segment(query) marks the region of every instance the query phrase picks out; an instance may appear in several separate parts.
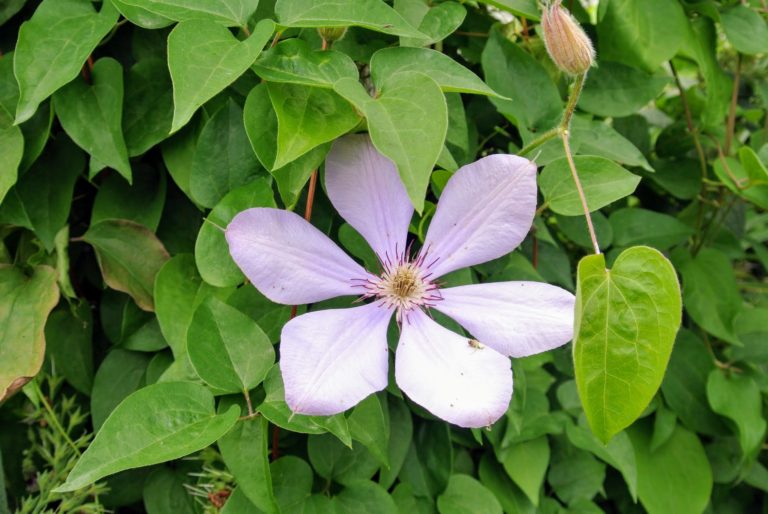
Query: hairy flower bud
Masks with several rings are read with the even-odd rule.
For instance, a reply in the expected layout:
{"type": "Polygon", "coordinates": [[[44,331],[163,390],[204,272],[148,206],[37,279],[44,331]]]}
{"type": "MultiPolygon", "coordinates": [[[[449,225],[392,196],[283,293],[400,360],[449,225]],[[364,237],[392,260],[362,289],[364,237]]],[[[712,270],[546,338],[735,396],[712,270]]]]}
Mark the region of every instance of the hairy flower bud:
{"type": "Polygon", "coordinates": [[[329,43],[332,43],[339,40],[343,38],[346,33],[347,29],[346,27],[322,27],[317,29],[320,36],[323,40],[329,43]]]}
{"type": "Polygon", "coordinates": [[[543,38],[548,52],[551,58],[561,71],[574,75],[585,73],[594,64],[595,52],[591,41],[579,24],[561,5],[561,0],[553,0],[552,4],[545,8],[542,18],[541,25],[543,38]]]}

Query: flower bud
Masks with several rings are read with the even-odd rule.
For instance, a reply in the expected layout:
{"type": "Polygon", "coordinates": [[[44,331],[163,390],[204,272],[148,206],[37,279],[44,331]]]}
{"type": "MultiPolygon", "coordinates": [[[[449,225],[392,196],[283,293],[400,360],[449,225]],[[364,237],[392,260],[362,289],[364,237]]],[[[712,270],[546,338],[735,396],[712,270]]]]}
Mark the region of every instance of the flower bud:
{"type": "Polygon", "coordinates": [[[545,8],[541,21],[542,35],[548,52],[551,58],[561,71],[574,75],[583,74],[594,64],[595,52],[591,41],[579,24],[561,5],[561,0],[553,0],[551,4],[545,8]]]}
{"type": "Polygon", "coordinates": [[[317,29],[319,34],[322,39],[328,43],[332,43],[339,40],[343,38],[346,33],[347,29],[346,27],[322,27],[317,29]]]}

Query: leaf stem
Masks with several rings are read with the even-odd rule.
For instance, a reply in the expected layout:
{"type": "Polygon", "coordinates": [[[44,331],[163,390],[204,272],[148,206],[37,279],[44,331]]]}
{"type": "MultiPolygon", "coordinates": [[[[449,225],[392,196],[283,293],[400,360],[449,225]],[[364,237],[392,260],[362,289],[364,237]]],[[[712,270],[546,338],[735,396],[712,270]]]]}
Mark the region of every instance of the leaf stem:
{"type": "Polygon", "coordinates": [[[559,132],[563,143],[563,147],[572,177],[582,206],[594,252],[596,254],[600,254],[599,245],[583,188],[580,180],[570,146],[570,125],[575,109],[586,79],[586,72],[576,76],[559,128],[559,132]]]}
{"type": "Polygon", "coordinates": [[[739,52],[737,58],[735,74],[733,82],[733,88],[727,121],[726,138],[725,137],[724,153],[729,156],[735,132],[735,122],[738,97],[738,92],[740,83],[741,65],[742,60],[739,52]]]}
{"type": "Polygon", "coordinates": [[[687,128],[693,139],[697,153],[701,169],[702,180],[707,178],[707,168],[706,157],[701,142],[698,131],[693,122],[692,114],[682,82],[681,82],[677,71],[672,61],[670,59],[669,64],[678,89],[686,120],[687,128]]]}
{"type": "Polygon", "coordinates": [[[537,148],[541,146],[550,140],[560,135],[562,131],[562,126],[558,126],[545,132],[538,137],[530,143],[525,146],[519,151],[518,150],[518,155],[523,156],[529,153],[537,148]]]}

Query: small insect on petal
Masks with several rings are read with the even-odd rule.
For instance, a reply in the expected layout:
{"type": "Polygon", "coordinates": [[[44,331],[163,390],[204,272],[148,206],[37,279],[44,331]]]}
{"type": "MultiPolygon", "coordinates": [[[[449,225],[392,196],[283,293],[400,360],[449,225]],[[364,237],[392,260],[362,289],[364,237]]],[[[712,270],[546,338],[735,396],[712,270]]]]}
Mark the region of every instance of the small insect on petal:
{"type": "Polygon", "coordinates": [[[475,339],[469,339],[468,341],[468,345],[473,348],[477,350],[481,350],[485,348],[485,346],[477,340],[475,339]]]}

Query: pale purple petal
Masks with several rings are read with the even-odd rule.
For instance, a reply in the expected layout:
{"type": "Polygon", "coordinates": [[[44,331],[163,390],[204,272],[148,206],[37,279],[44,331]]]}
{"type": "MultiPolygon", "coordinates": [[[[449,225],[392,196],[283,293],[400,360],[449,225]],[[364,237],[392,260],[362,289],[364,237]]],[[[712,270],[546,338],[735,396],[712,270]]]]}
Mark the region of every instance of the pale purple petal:
{"type": "Polygon", "coordinates": [[[354,286],[369,276],[366,271],[346,254],[324,234],[295,213],[271,208],[252,208],[239,213],[226,228],[226,236],[231,256],[246,276],[261,293],[274,302],[292,305],[309,303],[339,296],[360,294],[360,290],[354,286]]]}
{"type": "Polygon", "coordinates": [[[536,209],[536,167],[531,161],[514,155],[491,155],[459,169],[448,182],[440,198],[435,215],[428,230],[424,246],[427,255],[425,262],[429,264],[435,278],[451,271],[489,261],[507,254],[519,245],[530,229],[536,209]]]}
{"type": "Polygon", "coordinates": [[[396,353],[396,382],[409,398],[440,418],[462,427],[484,427],[492,424],[506,412],[512,393],[512,375],[510,359],[489,348],[478,349],[472,346],[469,340],[439,325],[420,310],[414,310],[409,313],[407,321],[403,323],[400,341],[396,353]]]}
{"type": "Polygon", "coordinates": [[[285,386],[286,402],[293,412],[310,415],[330,415],[345,411],[373,393],[384,389],[388,382],[388,360],[387,329],[392,312],[372,302],[360,307],[345,309],[322,310],[302,315],[288,322],[282,330],[280,349],[280,365],[285,386]]]}
{"type": "Polygon", "coordinates": [[[522,357],[553,349],[570,341],[573,336],[574,314],[574,295],[564,289],[543,283],[521,281],[478,284],[441,289],[442,300],[436,303],[435,308],[456,320],[481,343],[505,355],[522,357]]]}
{"type": "Polygon", "coordinates": [[[335,141],[326,159],[326,187],[329,198],[340,215],[365,238],[383,262],[386,258],[395,259],[404,253],[409,224],[413,213],[413,208],[406,191],[393,162],[379,153],[374,147],[367,135],[349,135],[335,141]]]}

